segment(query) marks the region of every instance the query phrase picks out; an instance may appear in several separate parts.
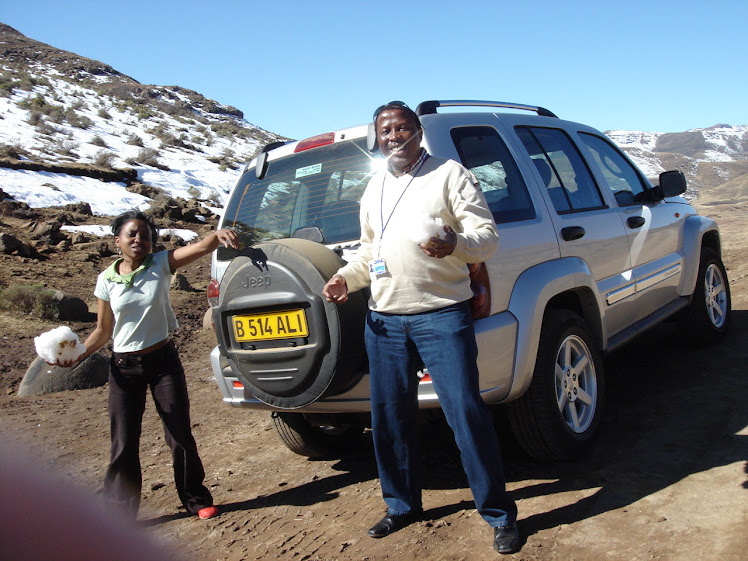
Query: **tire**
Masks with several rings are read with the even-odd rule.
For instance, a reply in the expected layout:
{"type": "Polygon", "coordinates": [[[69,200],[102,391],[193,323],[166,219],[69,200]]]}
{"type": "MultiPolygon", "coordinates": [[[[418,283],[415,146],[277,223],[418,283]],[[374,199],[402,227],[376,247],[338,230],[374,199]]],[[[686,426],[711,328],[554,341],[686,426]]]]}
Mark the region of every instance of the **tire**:
{"type": "Polygon", "coordinates": [[[695,290],[689,305],[680,318],[680,326],[687,341],[692,344],[701,345],[715,343],[726,334],[730,323],[731,307],[730,289],[725,268],[717,252],[709,248],[704,248],[701,256],[698,275],[695,290]]]}
{"type": "Polygon", "coordinates": [[[298,409],[324,397],[343,393],[359,382],[366,370],[367,361],[363,335],[367,308],[365,291],[353,292],[343,306],[328,302],[321,296],[324,283],[345,263],[338,255],[321,244],[302,239],[286,239],[258,244],[238,255],[224,272],[218,304],[212,311],[220,351],[229,363],[233,372],[253,396],[265,403],[279,409],[298,409]],[[246,343],[237,341],[233,325],[236,317],[274,312],[287,309],[301,310],[308,324],[308,334],[295,337],[246,343]]]}
{"type": "Polygon", "coordinates": [[[330,457],[355,444],[360,438],[364,429],[363,424],[356,424],[333,426],[317,426],[310,423],[302,413],[282,412],[273,412],[271,415],[276,432],[285,445],[293,452],[300,455],[312,458],[330,457]]]}
{"type": "Polygon", "coordinates": [[[590,335],[584,320],[575,311],[550,309],[546,313],[543,322],[535,368],[530,386],[525,394],[517,400],[508,404],[507,411],[515,438],[525,452],[536,459],[547,461],[575,459],[587,451],[597,433],[601,419],[605,392],[605,381],[601,357],[596,342],[590,335]]]}

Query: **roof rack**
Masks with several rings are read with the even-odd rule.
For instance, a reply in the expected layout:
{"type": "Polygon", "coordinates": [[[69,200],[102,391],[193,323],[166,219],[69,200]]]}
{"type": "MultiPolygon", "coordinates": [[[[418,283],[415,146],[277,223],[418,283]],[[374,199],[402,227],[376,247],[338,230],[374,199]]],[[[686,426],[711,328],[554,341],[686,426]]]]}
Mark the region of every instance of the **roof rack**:
{"type": "Polygon", "coordinates": [[[495,101],[467,100],[433,100],[422,102],[416,107],[416,115],[435,114],[438,107],[460,107],[465,106],[492,107],[525,110],[536,112],[538,115],[547,117],[558,118],[554,113],[542,107],[515,103],[495,101]]]}

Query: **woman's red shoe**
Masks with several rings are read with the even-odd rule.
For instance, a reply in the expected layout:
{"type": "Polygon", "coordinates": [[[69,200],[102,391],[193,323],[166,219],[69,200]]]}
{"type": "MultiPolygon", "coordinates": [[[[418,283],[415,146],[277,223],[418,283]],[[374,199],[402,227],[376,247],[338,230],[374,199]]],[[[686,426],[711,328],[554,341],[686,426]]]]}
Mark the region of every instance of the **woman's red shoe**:
{"type": "Polygon", "coordinates": [[[197,514],[198,514],[199,518],[203,519],[207,519],[211,518],[215,516],[219,513],[218,507],[214,506],[210,506],[199,510],[197,514]]]}

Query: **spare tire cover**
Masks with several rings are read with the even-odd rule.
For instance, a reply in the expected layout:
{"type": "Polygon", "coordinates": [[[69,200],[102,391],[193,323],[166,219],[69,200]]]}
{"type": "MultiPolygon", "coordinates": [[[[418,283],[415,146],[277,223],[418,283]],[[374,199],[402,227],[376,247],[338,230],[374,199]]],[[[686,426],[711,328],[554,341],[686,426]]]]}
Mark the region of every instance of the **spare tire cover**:
{"type": "Polygon", "coordinates": [[[363,335],[367,305],[366,294],[362,291],[351,293],[343,306],[327,302],[322,295],[322,289],[331,276],[346,262],[334,252],[319,243],[301,239],[285,239],[258,244],[244,251],[231,262],[222,279],[218,306],[213,311],[220,351],[230,362],[233,371],[249,391],[260,400],[277,408],[290,409],[302,407],[327,395],[339,394],[353,387],[360,379],[367,366],[363,335]],[[249,320],[256,322],[258,317],[264,319],[266,331],[259,339],[246,341],[246,328],[249,320]],[[309,333],[295,336],[298,319],[289,320],[285,312],[297,313],[302,309],[309,333]],[[282,338],[273,338],[273,330],[283,332],[282,338]]]}

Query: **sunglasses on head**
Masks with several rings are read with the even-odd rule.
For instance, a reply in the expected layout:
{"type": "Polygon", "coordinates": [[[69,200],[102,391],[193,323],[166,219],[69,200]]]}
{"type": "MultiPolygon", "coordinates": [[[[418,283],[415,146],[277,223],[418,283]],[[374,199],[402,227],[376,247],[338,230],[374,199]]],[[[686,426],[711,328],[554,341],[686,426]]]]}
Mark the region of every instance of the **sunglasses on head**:
{"type": "Polygon", "coordinates": [[[399,107],[410,109],[407,104],[401,101],[395,101],[391,101],[386,104],[380,106],[374,111],[373,116],[373,120],[375,123],[377,119],[381,112],[388,108],[399,107]]]}

